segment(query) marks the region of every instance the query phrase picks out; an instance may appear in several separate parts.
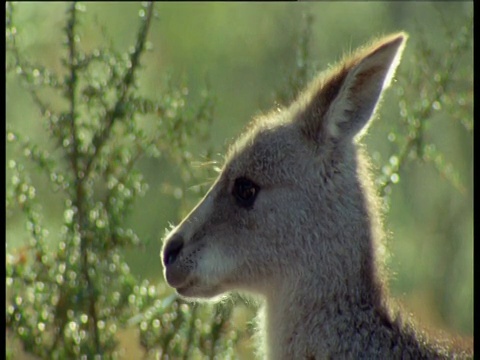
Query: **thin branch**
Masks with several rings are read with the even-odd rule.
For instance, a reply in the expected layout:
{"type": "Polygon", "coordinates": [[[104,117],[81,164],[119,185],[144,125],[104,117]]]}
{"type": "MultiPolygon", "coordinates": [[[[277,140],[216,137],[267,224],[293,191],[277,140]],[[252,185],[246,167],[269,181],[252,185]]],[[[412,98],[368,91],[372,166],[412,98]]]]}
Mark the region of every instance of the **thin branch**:
{"type": "Polygon", "coordinates": [[[77,59],[77,51],[75,41],[76,34],[75,33],[75,27],[77,22],[76,15],[76,2],[73,2],[68,12],[70,16],[67,23],[66,29],[68,49],[68,66],[70,71],[70,75],[66,85],[67,85],[67,97],[70,107],[68,116],[70,123],[71,146],[70,159],[77,184],[81,182],[82,175],[79,170],[78,136],[77,134],[76,121],[77,116],[76,111],[76,102],[77,72],[78,68],[77,59]]]}
{"type": "Polygon", "coordinates": [[[69,16],[66,28],[68,52],[68,60],[67,64],[70,71],[69,78],[67,82],[67,97],[70,106],[68,118],[70,127],[70,135],[71,143],[70,160],[75,179],[74,187],[76,192],[74,200],[74,204],[77,209],[76,215],[79,227],[79,231],[81,239],[80,246],[80,250],[82,258],[82,273],[87,285],[89,304],[89,325],[93,332],[93,336],[95,345],[95,353],[100,355],[101,351],[100,338],[98,326],[98,318],[96,308],[96,301],[94,285],[89,273],[88,255],[89,251],[88,246],[91,241],[90,236],[86,235],[85,212],[84,205],[85,199],[84,178],[85,174],[80,168],[80,163],[79,142],[76,123],[77,116],[76,109],[77,99],[76,97],[78,63],[77,64],[78,55],[76,45],[76,31],[75,27],[77,23],[77,5],[74,1],[68,11],[69,16]]]}
{"type": "Polygon", "coordinates": [[[147,37],[153,14],[154,2],[148,2],[146,17],[139,32],[134,52],[131,54],[130,61],[131,66],[129,68],[123,79],[118,98],[113,108],[108,111],[105,118],[106,125],[102,132],[96,135],[93,140],[92,143],[94,147],[94,153],[89,160],[85,169],[85,177],[88,177],[90,173],[95,160],[110,136],[112,127],[117,119],[122,118],[124,114],[123,109],[127,95],[134,81],[134,77],[139,65],[140,56],[145,48],[146,37],[147,37]]]}

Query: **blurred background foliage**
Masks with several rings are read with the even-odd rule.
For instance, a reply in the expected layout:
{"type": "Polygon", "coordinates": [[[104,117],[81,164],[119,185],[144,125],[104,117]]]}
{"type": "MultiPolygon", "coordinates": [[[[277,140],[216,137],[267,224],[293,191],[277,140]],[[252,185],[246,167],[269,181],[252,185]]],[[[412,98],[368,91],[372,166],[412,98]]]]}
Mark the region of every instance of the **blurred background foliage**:
{"type": "Polygon", "coordinates": [[[395,82],[386,93],[377,119],[363,140],[372,156],[378,188],[385,204],[385,226],[389,234],[387,260],[391,272],[390,291],[421,323],[455,333],[473,337],[473,2],[322,2],[304,3],[156,3],[150,19],[149,5],[136,3],[77,3],[72,24],[72,3],[17,3],[7,6],[6,53],[7,311],[7,357],[79,357],[83,354],[130,358],[252,358],[252,303],[236,296],[218,306],[183,303],[164,284],[159,253],[165,229],[179,221],[193,206],[215,177],[215,167],[221,166],[224,150],[251,118],[277,104],[286,104],[318,70],[326,69],[348,51],[379,35],[404,29],[410,36],[395,82]],[[91,166],[91,181],[85,182],[85,220],[78,219],[78,176],[72,171],[76,149],[70,145],[72,118],[82,132],[77,153],[77,166],[87,166],[91,157],[99,156],[91,166]],[[78,82],[72,99],[72,52],[89,63],[83,69],[76,62],[78,82]],[[118,109],[118,120],[110,130],[106,124],[118,109]],[[108,198],[117,201],[108,211],[108,198]],[[110,248],[101,244],[116,238],[110,248]],[[87,304],[94,298],[94,312],[87,304]],[[83,271],[89,263],[93,271],[83,271]]]}

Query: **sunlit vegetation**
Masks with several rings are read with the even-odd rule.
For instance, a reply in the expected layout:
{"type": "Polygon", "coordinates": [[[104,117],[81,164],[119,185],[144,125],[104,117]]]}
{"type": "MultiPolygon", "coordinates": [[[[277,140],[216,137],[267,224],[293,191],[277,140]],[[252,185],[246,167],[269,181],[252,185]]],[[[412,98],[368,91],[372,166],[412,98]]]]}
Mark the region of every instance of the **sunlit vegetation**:
{"type": "MultiPolygon", "coordinates": [[[[159,256],[162,235],[169,224],[177,222],[206,191],[221,163],[226,139],[231,139],[257,111],[288,104],[315,74],[337,58],[318,49],[346,50],[352,38],[341,34],[370,11],[384,13],[399,11],[396,25],[372,23],[373,30],[364,30],[371,35],[408,24],[410,5],[363,4],[351,20],[325,24],[319,9],[323,6],[333,16],[343,14],[341,6],[321,2],[312,6],[224,4],[82,4],[47,5],[6,3],[6,74],[7,78],[6,179],[7,246],[6,251],[6,310],[7,358],[78,359],[122,358],[205,359],[251,358],[254,348],[251,338],[255,303],[236,296],[218,305],[184,303],[164,284],[159,256]],[[37,34],[28,25],[35,8],[50,15],[37,34]],[[212,26],[196,31],[173,23],[198,24],[199,14],[207,16],[212,26]],[[251,53],[246,54],[245,38],[229,28],[229,15],[249,37],[251,53]],[[260,27],[265,31],[252,38],[259,14],[270,19],[260,27]],[[171,26],[171,43],[162,32],[171,26]],[[115,21],[105,23],[102,17],[108,13],[115,21]],[[220,31],[225,40],[211,40],[220,31]],[[49,46],[37,48],[38,39],[49,46]],[[324,32],[335,25],[338,31],[324,32]],[[275,42],[264,43],[270,35],[275,42]]],[[[386,95],[379,117],[365,139],[376,170],[376,186],[384,201],[386,229],[393,230],[385,256],[392,271],[391,290],[419,318],[448,331],[473,335],[473,14],[468,6],[455,8],[430,6],[426,22],[411,22],[409,43],[394,83],[386,95]],[[449,10],[453,20],[446,21],[449,10]]],[[[354,37],[361,44],[367,39],[354,37]]]]}

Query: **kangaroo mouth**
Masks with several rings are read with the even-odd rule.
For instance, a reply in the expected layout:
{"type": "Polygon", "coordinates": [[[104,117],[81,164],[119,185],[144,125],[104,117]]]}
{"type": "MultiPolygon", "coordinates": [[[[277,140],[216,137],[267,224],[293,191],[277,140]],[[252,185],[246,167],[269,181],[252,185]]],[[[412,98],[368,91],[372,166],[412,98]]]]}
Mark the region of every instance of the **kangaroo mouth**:
{"type": "Polygon", "coordinates": [[[193,297],[198,296],[197,293],[200,292],[203,287],[198,279],[187,274],[183,278],[175,277],[176,273],[169,273],[167,268],[167,283],[174,288],[179,295],[186,297],[193,297]]]}
{"type": "Polygon", "coordinates": [[[190,279],[184,284],[175,288],[177,292],[181,295],[186,296],[188,296],[189,290],[190,289],[195,288],[198,282],[193,279],[190,279]]]}
{"type": "Polygon", "coordinates": [[[184,284],[175,288],[176,292],[183,297],[192,299],[211,298],[225,292],[220,289],[220,286],[214,285],[207,285],[202,283],[196,279],[192,279],[184,284]]]}

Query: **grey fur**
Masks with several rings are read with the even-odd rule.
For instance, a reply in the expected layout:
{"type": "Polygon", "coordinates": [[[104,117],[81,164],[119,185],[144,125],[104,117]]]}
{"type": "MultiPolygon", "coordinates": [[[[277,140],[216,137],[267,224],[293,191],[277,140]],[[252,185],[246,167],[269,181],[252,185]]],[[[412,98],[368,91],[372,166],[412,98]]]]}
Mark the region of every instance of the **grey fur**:
{"type": "Polygon", "coordinates": [[[387,359],[448,358],[467,356],[466,352],[455,354],[449,342],[428,342],[425,336],[391,310],[384,285],[384,273],[380,253],[383,239],[378,203],[369,174],[369,163],[358,142],[359,133],[365,130],[398,63],[407,37],[403,32],[381,39],[345,58],[338,66],[323,74],[288,108],[255,119],[228,152],[222,172],[203,200],[167,237],[163,250],[166,280],[184,297],[197,299],[212,298],[234,290],[258,294],[265,302],[260,316],[265,356],[269,359],[387,359]],[[232,194],[235,180],[246,177],[260,187],[252,207],[241,206],[232,194]]]}

